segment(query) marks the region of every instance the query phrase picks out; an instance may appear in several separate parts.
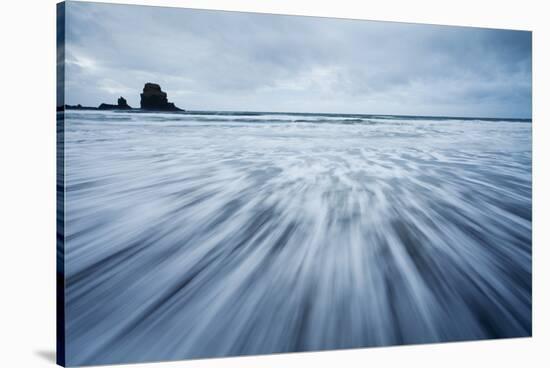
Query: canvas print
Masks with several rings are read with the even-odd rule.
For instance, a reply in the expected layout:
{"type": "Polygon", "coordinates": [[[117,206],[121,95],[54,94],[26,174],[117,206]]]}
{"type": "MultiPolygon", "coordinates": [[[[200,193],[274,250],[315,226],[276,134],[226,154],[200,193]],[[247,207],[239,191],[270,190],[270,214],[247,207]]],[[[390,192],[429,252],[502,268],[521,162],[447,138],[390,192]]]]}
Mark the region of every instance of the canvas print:
{"type": "Polygon", "coordinates": [[[130,363],[525,337],[532,334],[532,44],[530,31],[432,25],[68,1],[58,4],[57,195],[58,364],[70,366],[130,363]]]}

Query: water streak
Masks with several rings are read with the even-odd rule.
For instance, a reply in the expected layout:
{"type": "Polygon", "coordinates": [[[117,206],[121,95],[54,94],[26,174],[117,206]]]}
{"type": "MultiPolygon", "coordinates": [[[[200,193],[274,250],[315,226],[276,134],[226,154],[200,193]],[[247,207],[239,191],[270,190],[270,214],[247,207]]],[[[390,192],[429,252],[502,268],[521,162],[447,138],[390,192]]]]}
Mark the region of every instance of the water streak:
{"type": "Polygon", "coordinates": [[[531,336],[531,122],[360,116],[269,114],[142,114],[103,112],[67,112],[65,137],[66,209],[67,364],[98,364],[163,360],[512,337],[531,336]]]}

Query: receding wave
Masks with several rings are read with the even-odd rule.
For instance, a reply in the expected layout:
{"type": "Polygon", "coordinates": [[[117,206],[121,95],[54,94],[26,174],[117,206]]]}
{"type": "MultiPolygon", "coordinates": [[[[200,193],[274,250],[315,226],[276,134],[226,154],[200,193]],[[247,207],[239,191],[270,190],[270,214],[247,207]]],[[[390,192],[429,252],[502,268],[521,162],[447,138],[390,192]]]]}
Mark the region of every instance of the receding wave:
{"type": "Polygon", "coordinates": [[[421,119],[333,116],[218,114],[123,114],[108,112],[67,112],[65,124],[66,222],[66,290],[67,350],[70,364],[94,364],[224,356],[527,336],[531,333],[531,125],[521,121],[493,121],[450,119],[421,119]]]}

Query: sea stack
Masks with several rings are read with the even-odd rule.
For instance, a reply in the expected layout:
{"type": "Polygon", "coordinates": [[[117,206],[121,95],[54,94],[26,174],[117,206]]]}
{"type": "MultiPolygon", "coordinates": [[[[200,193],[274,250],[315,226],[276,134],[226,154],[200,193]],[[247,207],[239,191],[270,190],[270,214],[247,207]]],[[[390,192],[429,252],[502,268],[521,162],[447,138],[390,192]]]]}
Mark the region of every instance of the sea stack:
{"type": "Polygon", "coordinates": [[[132,109],[127,103],[126,99],[121,96],[117,101],[117,105],[103,103],[97,108],[100,110],[130,110],[132,109]]]}
{"type": "Polygon", "coordinates": [[[121,108],[131,109],[131,107],[127,104],[127,100],[124,97],[120,96],[117,102],[118,107],[121,108]]]}
{"type": "Polygon", "coordinates": [[[141,94],[141,109],[147,110],[164,111],[183,111],[172,103],[168,102],[167,93],[162,91],[160,85],[153,83],[146,83],[141,94]]]}

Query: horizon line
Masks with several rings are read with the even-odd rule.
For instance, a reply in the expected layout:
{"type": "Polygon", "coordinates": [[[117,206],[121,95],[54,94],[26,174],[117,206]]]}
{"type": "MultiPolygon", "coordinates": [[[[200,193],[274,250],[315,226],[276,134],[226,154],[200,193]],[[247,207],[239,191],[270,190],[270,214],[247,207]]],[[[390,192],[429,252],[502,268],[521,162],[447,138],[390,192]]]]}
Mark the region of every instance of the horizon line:
{"type": "MultiPolygon", "coordinates": [[[[528,117],[496,117],[468,116],[446,115],[431,115],[397,114],[369,113],[352,113],[330,112],[307,112],[289,111],[245,110],[205,109],[195,109],[191,110],[187,109],[182,109],[182,111],[174,111],[148,110],[137,107],[130,110],[117,110],[120,111],[128,111],[137,110],[154,113],[162,112],[163,113],[177,113],[206,112],[246,113],[261,113],[284,114],[304,114],[347,115],[379,116],[390,117],[419,118],[430,118],[453,119],[468,119],[472,120],[476,119],[483,120],[528,120],[532,121],[532,116],[528,117]]],[[[77,106],[79,105],[85,108],[97,109],[97,107],[78,104],[73,105],[69,104],[66,104],[62,107],[71,106],[77,106]]],[[[101,111],[117,111],[115,110],[98,110],[101,111]]]]}

